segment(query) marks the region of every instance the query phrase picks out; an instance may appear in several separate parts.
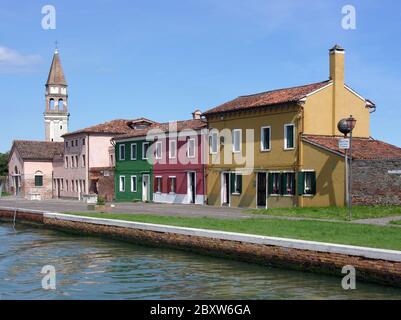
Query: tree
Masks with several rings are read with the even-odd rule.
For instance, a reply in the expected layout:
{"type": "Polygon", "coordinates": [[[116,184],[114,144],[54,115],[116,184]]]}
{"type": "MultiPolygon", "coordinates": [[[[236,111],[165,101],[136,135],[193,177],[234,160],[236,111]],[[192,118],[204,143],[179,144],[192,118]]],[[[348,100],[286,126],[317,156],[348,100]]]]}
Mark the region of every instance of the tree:
{"type": "Polygon", "coordinates": [[[9,154],[8,152],[6,153],[0,153],[0,176],[4,176],[8,175],[8,158],[9,154]]]}

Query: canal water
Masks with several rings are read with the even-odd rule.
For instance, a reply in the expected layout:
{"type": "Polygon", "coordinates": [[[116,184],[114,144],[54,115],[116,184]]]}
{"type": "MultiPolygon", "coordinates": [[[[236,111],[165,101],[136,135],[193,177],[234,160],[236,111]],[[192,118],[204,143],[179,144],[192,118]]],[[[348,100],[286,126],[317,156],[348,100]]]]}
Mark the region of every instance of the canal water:
{"type": "Polygon", "coordinates": [[[341,287],[341,278],[271,268],[223,259],[207,257],[179,251],[145,247],[122,242],[92,237],[77,236],[51,230],[16,225],[16,230],[9,224],[0,224],[0,299],[401,299],[401,290],[383,286],[358,283],[355,291],[344,291],[341,287]],[[50,264],[56,268],[56,290],[47,291],[42,289],[42,267],[50,264]]]}

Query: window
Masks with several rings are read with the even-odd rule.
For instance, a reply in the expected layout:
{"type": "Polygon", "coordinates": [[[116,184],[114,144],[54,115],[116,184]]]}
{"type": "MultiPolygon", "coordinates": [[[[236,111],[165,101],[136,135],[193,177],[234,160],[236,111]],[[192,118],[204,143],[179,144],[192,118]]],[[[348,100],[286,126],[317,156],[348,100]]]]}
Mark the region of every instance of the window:
{"type": "Polygon", "coordinates": [[[119,147],[119,159],[120,161],[124,161],[125,159],[125,146],[124,144],[120,144],[119,147]]]}
{"type": "Polygon", "coordinates": [[[210,135],[209,139],[210,149],[210,153],[212,154],[216,154],[218,151],[218,133],[216,132],[212,132],[210,135]]]}
{"type": "Polygon", "coordinates": [[[169,157],[170,159],[174,159],[176,158],[177,150],[177,141],[175,140],[169,140],[169,157]]]}
{"type": "Polygon", "coordinates": [[[269,195],[280,195],[281,193],[281,173],[277,172],[272,172],[270,173],[269,174],[269,195]]]}
{"type": "Polygon", "coordinates": [[[43,174],[39,171],[37,172],[36,172],[34,177],[35,187],[42,187],[43,185],[43,174]]]}
{"type": "Polygon", "coordinates": [[[176,193],[176,177],[169,177],[169,192],[172,193],[176,193]]]}
{"type": "Polygon", "coordinates": [[[295,145],[294,143],[294,139],[295,133],[294,134],[295,128],[293,124],[288,124],[284,126],[284,148],[285,150],[289,150],[294,149],[295,145]]]}
{"type": "Polygon", "coordinates": [[[298,194],[301,195],[315,195],[316,193],[316,172],[314,171],[304,171],[298,173],[298,194]]]}
{"type": "Polygon", "coordinates": [[[195,158],[195,139],[192,138],[188,140],[187,147],[187,154],[188,158],[195,158]]]}
{"type": "Polygon", "coordinates": [[[137,176],[131,176],[131,192],[137,192],[137,176]]]}
{"type": "Polygon", "coordinates": [[[69,180],[66,180],[66,191],[69,191],[69,180]]]}
{"type": "Polygon", "coordinates": [[[82,192],[85,193],[86,193],[86,185],[85,180],[82,180],[82,192]]]}
{"type": "Polygon", "coordinates": [[[161,193],[162,191],[162,178],[163,177],[159,176],[155,178],[155,192],[157,193],[161,193]]]}
{"type": "Polygon", "coordinates": [[[68,148],[69,143],[68,142],[67,140],[65,143],[66,148],[68,148]]]}
{"type": "Polygon", "coordinates": [[[131,145],[131,160],[136,160],[137,158],[137,145],[138,144],[134,143],[132,144],[131,145]]]}
{"type": "Polygon", "coordinates": [[[67,155],[65,158],[65,168],[68,168],[69,166],[69,159],[67,155]]]}
{"type": "Polygon", "coordinates": [[[261,130],[261,151],[270,151],[271,149],[271,127],[269,126],[265,127],[262,127],[261,130]]]}
{"type": "Polygon", "coordinates": [[[75,157],[76,168],[80,167],[79,166],[79,159],[77,154],[75,157]]]}
{"type": "Polygon", "coordinates": [[[74,168],[75,166],[74,160],[74,156],[71,156],[71,168],[74,168]]]}
{"type": "Polygon", "coordinates": [[[240,129],[234,129],[232,132],[232,136],[233,152],[236,153],[242,152],[241,151],[241,146],[242,134],[242,130],[240,129]]]}
{"type": "Polygon", "coordinates": [[[110,166],[114,166],[114,155],[112,154],[110,154],[110,166]]]}
{"type": "Polygon", "coordinates": [[[82,145],[86,145],[86,139],[84,137],[82,140],[82,145]]]}
{"type": "Polygon", "coordinates": [[[121,192],[125,192],[125,176],[120,176],[119,179],[119,191],[121,192]]]}
{"type": "Polygon", "coordinates": [[[242,175],[240,174],[232,173],[231,180],[231,192],[238,195],[242,193],[242,175]]]}
{"type": "Polygon", "coordinates": [[[77,148],[78,144],[78,140],[75,140],[75,145],[77,148]]]}
{"type": "Polygon", "coordinates": [[[64,179],[61,179],[60,190],[63,191],[64,189],[64,179]]]}
{"type": "Polygon", "coordinates": [[[148,159],[148,152],[149,146],[149,142],[144,142],[142,145],[142,159],[148,159]]]}
{"type": "Polygon", "coordinates": [[[295,193],[295,176],[294,172],[284,172],[282,175],[282,194],[285,195],[294,195],[295,193]]]}
{"type": "Polygon", "coordinates": [[[75,181],[73,180],[71,180],[71,191],[74,192],[75,190],[75,181]]]}
{"type": "Polygon", "coordinates": [[[82,155],[82,167],[85,167],[86,165],[86,155],[82,155]]]}
{"type": "Polygon", "coordinates": [[[155,159],[162,159],[162,141],[157,141],[155,145],[155,159]]]}

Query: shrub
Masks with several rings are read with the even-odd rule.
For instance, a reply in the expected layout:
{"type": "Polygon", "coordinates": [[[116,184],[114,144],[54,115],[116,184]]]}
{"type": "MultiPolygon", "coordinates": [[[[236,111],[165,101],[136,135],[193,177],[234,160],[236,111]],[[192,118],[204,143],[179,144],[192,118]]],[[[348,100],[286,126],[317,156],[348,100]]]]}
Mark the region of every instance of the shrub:
{"type": "Polygon", "coordinates": [[[106,202],[104,197],[100,196],[98,196],[97,201],[97,205],[105,205],[106,202]]]}

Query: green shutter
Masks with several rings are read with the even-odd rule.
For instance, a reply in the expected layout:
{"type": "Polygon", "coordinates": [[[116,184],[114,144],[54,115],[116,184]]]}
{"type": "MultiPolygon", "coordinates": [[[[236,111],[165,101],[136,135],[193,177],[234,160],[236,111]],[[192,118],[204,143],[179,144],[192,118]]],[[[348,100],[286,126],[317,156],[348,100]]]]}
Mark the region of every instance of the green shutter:
{"type": "Polygon", "coordinates": [[[270,173],[268,175],[268,193],[269,195],[273,194],[273,175],[274,174],[270,173]]]}
{"type": "Polygon", "coordinates": [[[35,177],[35,186],[39,187],[43,186],[43,176],[37,175],[35,177]]]}
{"type": "Polygon", "coordinates": [[[297,187],[298,195],[303,195],[305,193],[304,186],[305,173],[303,172],[298,172],[298,182],[297,187]]]}
{"type": "Polygon", "coordinates": [[[235,173],[230,173],[230,193],[235,193],[235,173]]]}
{"type": "Polygon", "coordinates": [[[285,173],[281,173],[280,176],[280,194],[283,195],[287,194],[286,189],[287,178],[287,174],[285,173]]]}
{"type": "Polygon", "coordinates": [[[295,177],[295,173],[294,172],[291,176],[292,182],[292,193],[290,194],[295,195],[295,190],[296,186],[295,182],[296,183],[295,177]]]}
{"type": "Polygon", "coordinates": [[[239,193],[242,194],[242,181],[243,177],[242,174],[237,177],[239,177],[238,182],[239,186],[238,184],[239,193]]]}
{"type": "Polygon", "coordinates": [[[317,194],[316,193],[316,172],[312,172],[310,173],[311,175],[311,190],[313,195],[317,194]]]}

